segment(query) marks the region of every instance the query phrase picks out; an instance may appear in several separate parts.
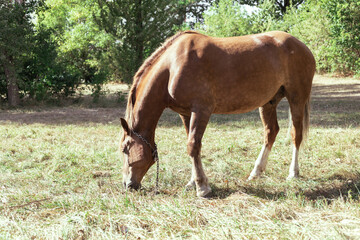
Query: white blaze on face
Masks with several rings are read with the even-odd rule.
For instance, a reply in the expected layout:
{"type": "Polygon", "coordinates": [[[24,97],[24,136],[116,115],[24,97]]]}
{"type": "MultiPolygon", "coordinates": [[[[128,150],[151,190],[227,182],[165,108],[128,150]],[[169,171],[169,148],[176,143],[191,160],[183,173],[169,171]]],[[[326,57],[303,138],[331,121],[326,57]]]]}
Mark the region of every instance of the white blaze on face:
{"type": "Polygon", "coordinates": [[[127,154],[123,154],[124,161],[123,166],[123,183],[126,184],[129,180],[129,164],[128,160],[129,162],[128,156],[127,154]]]}

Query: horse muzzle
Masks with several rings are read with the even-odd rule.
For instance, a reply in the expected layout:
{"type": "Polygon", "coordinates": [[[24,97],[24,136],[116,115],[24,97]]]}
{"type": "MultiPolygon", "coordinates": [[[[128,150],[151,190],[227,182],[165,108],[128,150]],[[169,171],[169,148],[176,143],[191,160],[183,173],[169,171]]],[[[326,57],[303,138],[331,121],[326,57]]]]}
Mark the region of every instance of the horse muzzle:
{"type": "Polygon", "coordinates": [[[140,189],[141,185],[140,183],[137,183],[133,181],[128,181],[130,182],[124,182],[124,188],[127,189],[132,189],[136,190],[140,189]]]}

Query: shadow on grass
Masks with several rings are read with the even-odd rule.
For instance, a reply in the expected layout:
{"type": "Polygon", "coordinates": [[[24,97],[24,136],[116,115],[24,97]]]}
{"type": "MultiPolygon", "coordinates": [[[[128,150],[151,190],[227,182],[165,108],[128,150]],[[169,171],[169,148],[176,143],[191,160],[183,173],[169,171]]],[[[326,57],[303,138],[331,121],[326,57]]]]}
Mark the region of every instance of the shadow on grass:
{"type": "MultiPolygon", "coordinates": [[[[63,107],[52,107],[47,106],[39,107],[35,105],[32,107],[25,107],[17,109],[5,109],[0,112],[0,122],[4,122],[26,124],[40,123],[41,124],[57,125],[72,124],[79,125],[92,123],[113,124],[119,125],[119,118],[124,116],[126,106],[124,101],[114,104],[114,100],[108,100],[109,102],[105,99],[103,103],[92,106],[90,105],[81,105],[77,104],[63,107]]],[[[314,84],[312,89],[311,112],[311,124],[314,126],[329,127],[356,127],[360,125],[360,113],[359,109],[360,95],[360,84],[336,84],[328,85],[314,84]]],[[[210,123],[221,125],[241,126],[248,123],[261,123],[258,111],[256,110],[245,114],[215,115],[211,117],[210,123]]],[[[170,110],[165,110],[158,124],[159,126],[164,127],[183,126],[178,114],[170,110]]],[[[288,119],[288,104],[285,99],[278,105],[278,119],[288,119]]]]}
{"type": "Polygon", "coordinates": [[[220,188],[214,185],[210,184],[212,191],[209,195],[208,198],[211,199],[225,199],[231,195],[237,192],[238,191],[237,189],[229,188],[220,188]]]}
{"type": "Polygon", "coordinates": [[[324,127],[350,127],[359,126],[360,120],[359,104],[360,98],[360,84],[336,84],[328,85],[314,84],[312,90],[311,109],[311,124],[314,125],[324,127]]]}
{"type": "Polygon", "coordinates": [[[38,109],[19,109],[15,111],[8,111],[0,112],[0,123],[34,124],[57,125],[75,125],[98,124],[115,124],[120,126],[120,119],[124,114],[124,109],[118,108],[93,108],[71,107],[57,108],[59,107],[50,107],[52,108],[38,109]]]}
{"type": "MultiPolygon", "coordinates": [[[[316,179],[312,180],[320,183],[315,186],[310,188],[298,186],[288,187],[284,187],[278,190],[274,190],[273,188],[267,188],[261,185],[253,186],[250,184],[239,184],[234,188],[221,188],[211,185],[213,192],[210,198],[226,199],[233,194],[239,192],[258,197],[263,199],[276,201],[277,200],[289,198],[289,196],[302,196],[307,200],[311,201],[324,199],[329,203],[339,198],[346,200],[350,199],[360,199],[360,173],[352,173],[348,174],[335,174],[326,179],[316,179]]],[[[305,179],[298,180],[306,183],[305,179]]]]}
{"type": "MultiPolygon", "coordinates": [[[[328,85],[314,84],[312,89],[311,108],[311,126],[328,127],[355,127],[360,126],[360,113],[359,109],[360,95],[360,84],[336,84],[328,85]]],[[[222,124],[231,124],[231,126],[236,126],[237,121],[241,127],[241,122],[250,123],[257,122],[261,124],[258,109],[251,112],[242,114],[225,114],[219,115],[215,114],[211,116],[210,125],[211,123],[222,124]]],[[[163,114],[159,122],[159,126],[166,127],[179,126],[183,125],[177,113],[175,113],[167,109],[163,114]]],[[[278,119],[288,119],[288,113],[289,105],[285,97],[280,103],[277,110],[278,119]]]]}
{"type": "MultiPolygon", "coordinates": [[[[360,180],[353,181],[345,181],[332,186],[323,186],[319,185],[316,189],[310,190],[299,190],[295,192],[295,196],[304,196],[306,200],[318,200],[325,199],[329,203],[336,199],[341,198],[347,200],[349,197],[353,199],[359,199],[360,193],[360,180]]],[[[245,193],[269,200],[277,200],[287,198],[287,194],[286,191],[268,191],[264,189],[252,187],[245,187],[245,193]]]]}

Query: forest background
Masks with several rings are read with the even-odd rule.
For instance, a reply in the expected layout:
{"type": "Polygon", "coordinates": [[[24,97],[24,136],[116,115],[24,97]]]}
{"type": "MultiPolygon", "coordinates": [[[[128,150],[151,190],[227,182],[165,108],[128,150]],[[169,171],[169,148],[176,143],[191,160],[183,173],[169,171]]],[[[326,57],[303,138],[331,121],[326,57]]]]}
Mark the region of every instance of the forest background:
{"type": "Polygon", "coordinates": [[[37,101],[46,101],[50,99],[71,96],[80,87],[89,87],[95,100],[101,93],[103,83],[120,82],[131,83],[133,75],[142,63],[164,40],[178,31],[192,29],[217,37],[235,36],[275,30],[286,31],[303,41],[312,51],[316,59],[318,73],[328,73],[338,75],[360,76],[360,1],[356,0],[224,0],[160,0],[156,1],[144,0],[116,0],[112,1],[98,0],[0,0],[0,105],[17,106],[24,99],[33,99],[37,101]]]}

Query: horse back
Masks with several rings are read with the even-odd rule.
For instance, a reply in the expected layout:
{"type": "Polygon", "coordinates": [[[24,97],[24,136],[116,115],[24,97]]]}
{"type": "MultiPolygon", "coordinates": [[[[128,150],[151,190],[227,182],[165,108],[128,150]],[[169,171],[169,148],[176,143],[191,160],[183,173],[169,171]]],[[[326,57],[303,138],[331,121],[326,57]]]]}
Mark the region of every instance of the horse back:
{"type": "Polygon", "coordinates": [[[169,78],[168,91],[174,105],[178,104],[189,110],[195,105],[206,106],[215,113],[240,113],[250,111],[263,105],[272,99],[281,87],[290,88],[299,88],[311,89],[311,83],[315,68],[315,61],[309,49],[301,42],[291,35],[284,32],[278,31],[238,37],[222,38],[215,38],[196,33],[184,34],[167,52],[164,58],[169,65],[169,78]]]}

